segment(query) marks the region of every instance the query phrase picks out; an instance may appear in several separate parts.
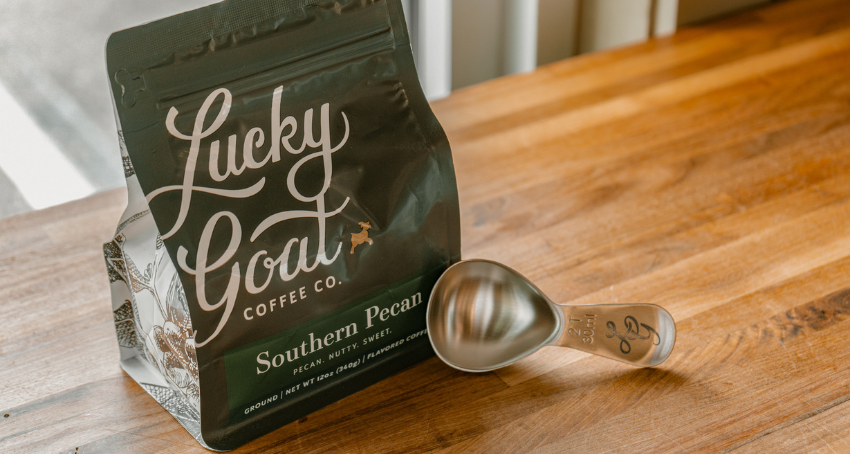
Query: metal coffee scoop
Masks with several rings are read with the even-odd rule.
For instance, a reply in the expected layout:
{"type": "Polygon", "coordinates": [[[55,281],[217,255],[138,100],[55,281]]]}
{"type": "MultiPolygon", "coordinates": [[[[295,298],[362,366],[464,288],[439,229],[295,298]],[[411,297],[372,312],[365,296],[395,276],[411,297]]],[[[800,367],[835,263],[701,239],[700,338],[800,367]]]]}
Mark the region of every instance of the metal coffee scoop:
{"type": "Polygon", "coordinates": [[[467,260],[453,265],[439,278],[431,295],[427,311],[427,326],[431,343],[439,357],[450,366],[466,372],[484,372],[507,366],[528,356],[547,345],[569,347],[624,362],[639,367],[654,366],[665,360],[673,349],[676,333],[674,320],[666,310],[654,304],[624,304],[571,306],[554,304],[542,292],[519,273],[499,263],[483,260],[467,260]]]}

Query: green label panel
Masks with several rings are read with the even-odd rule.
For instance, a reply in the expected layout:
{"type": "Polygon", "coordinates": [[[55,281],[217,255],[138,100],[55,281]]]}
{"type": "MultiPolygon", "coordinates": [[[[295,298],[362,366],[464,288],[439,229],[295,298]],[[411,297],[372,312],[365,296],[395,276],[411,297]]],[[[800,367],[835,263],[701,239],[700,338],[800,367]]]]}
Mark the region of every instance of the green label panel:
{"type": "Polygon", "coordinates": [[[396,353],[415,341],[426,338],[426,318],[427,298],[443,267],[389,287],[336,311],[317,318],[294,328],[227,352],[224,357],[231,419],[241,419],[267,410],[298,397],[305,392],[314,392],[333,383],[353,371],[368,368],[370,363],[391,352],[396,353]]]}

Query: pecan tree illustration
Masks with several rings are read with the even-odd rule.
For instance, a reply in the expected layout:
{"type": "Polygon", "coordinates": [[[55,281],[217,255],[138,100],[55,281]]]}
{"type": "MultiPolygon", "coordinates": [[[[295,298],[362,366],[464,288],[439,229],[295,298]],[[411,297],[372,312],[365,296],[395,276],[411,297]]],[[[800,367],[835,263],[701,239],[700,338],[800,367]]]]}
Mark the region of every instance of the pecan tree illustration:
{"type": "MultiPolygon", "coordinates": [[[[154,260],[141,270],[130,257],[124,254],[127,282],[133,294],[144,292],[150,293],[163,320],[161,324],[154,323],[150,331],[140,330],[144,345],[149,348],[144,349],[145,357],[160,370],[164,377],[181,391],[192,403],[199,404],[199,375],[193,334],[187,301],[178,274],[173,274],[166,295],[161,295],[156,284],[164,267],[163,262],[168,256],[160,238],[158,236],[154,260]]],[[[137,317],[139,311],[133,310],[137,317]]]]}

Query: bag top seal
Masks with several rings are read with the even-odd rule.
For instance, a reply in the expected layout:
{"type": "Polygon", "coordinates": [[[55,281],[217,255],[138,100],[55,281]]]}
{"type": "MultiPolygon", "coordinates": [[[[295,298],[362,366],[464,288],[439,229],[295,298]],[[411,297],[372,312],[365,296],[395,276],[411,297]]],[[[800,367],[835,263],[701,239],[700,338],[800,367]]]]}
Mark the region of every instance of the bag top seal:
{"type": "MultiPolygon", "coordinates": [[[[294,20],[306,17],[308,8],[314,7],[332,10],[339,14],[344,13],[347,7],[365,3],[385,3],[392,9],[395,3],[382,0],[352,0],[346,1],[310,0],[267,0],[260,2],[249,0],[224,0],[224,1],[186,13],[157,20],[147,24],[119,31],[112,34],[107,42],[106,53],[111,66],[131,67],[153,56],[167,54],[179,49],[185,49],[213,39],[246,29],[249,33],[256,31],[256,24],[270,20],[290,18],[294,20]]],[[[410,38],[406,27],[401,24],[392,23],[397,45],[410,44],[410,38]]],[[[287,22],[286,20],[276,20],[275,28],[287,22]]],[[[392,15],[393,19],[402,15],[392,15]]]]}

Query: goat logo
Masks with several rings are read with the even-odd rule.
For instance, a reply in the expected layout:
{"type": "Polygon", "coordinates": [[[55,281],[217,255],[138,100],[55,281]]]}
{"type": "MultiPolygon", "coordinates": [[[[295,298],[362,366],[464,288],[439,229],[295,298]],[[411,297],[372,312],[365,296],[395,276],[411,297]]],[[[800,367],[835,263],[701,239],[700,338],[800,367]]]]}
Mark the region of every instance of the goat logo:
{"type": "Polygon", "coordinates": [[[370,222],[360,222],[359,225],[362,229],[361,232],[351,234],[351,242],[352,244],[350,253],[353,254],[355,250],[356,246],[360,245],[367,242],[371,245],[373,244],[373,240],[368,237],[368,231],[371,227],[370,222]]]}

